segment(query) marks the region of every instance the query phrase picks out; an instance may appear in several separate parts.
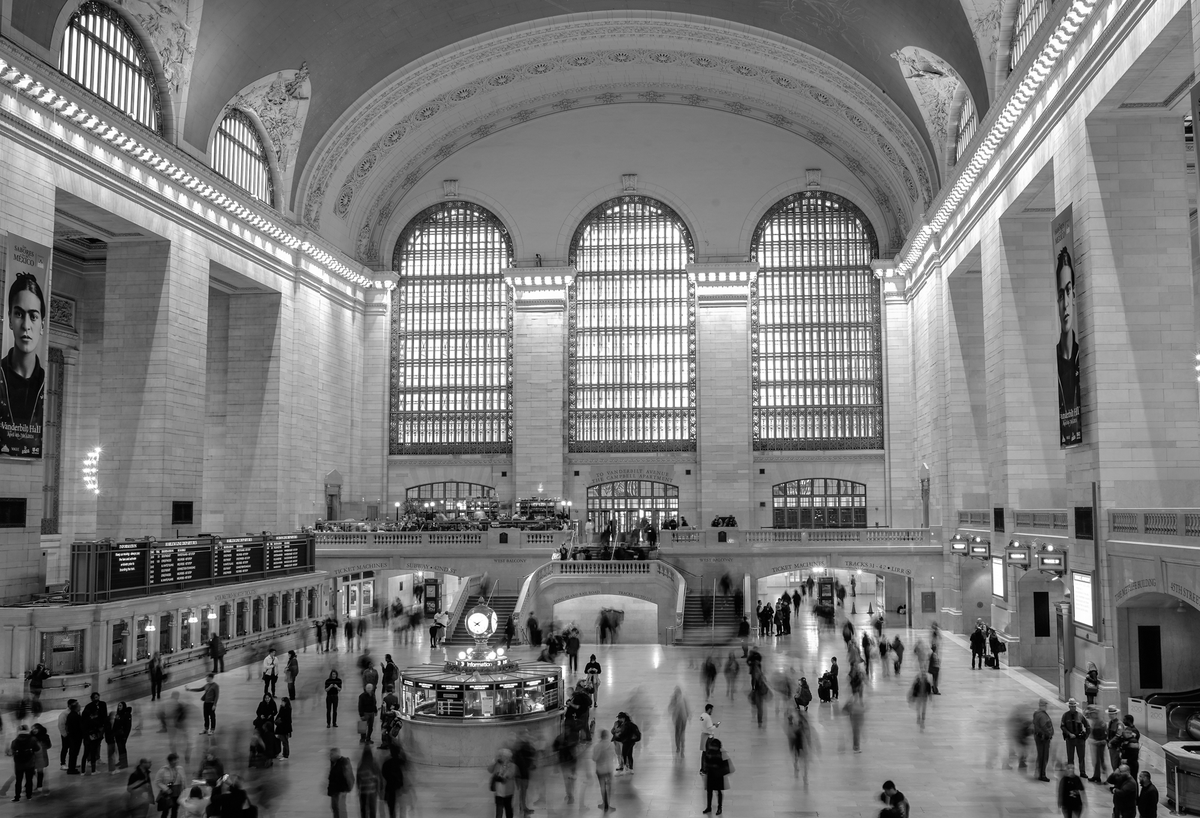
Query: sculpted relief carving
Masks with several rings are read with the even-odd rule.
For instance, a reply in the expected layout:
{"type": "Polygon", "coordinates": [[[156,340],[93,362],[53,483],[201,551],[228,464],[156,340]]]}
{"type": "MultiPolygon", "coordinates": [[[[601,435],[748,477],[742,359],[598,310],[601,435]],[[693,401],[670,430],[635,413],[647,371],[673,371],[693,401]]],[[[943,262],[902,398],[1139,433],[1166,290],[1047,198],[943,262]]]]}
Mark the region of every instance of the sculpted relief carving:
{"type": "Polygon", "coordinates": [[[291,187],[296,157],[308,113],[312,90],[307,63],[302,63],[299,69],[281,71],[252,83],[237,94],[227,103],[222,115],[233,107],[251,111],[258,117],[269,140],[268,149],[274,153],[281,180],[281,204],[291,187]]]}

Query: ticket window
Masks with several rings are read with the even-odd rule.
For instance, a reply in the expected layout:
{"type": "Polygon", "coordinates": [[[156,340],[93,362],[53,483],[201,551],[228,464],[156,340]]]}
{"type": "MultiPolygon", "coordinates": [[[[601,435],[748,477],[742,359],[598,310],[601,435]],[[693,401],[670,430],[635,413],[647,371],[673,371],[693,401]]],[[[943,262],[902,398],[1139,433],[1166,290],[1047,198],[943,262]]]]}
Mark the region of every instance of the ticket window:
{"type": "Polygon", "coordinates": [[[117,621],[112,623],[111,630],[111,665],[115,668],[126,664],[128,660],[127,647],[129,626],[127,621],[117,621]]]}
{"type": "Polygon", "coordinates": [[[263,630],[264,610],[264,603],[262,597],[254,597],[252,605],[252,631],[257,634],[263,630]]]}
{"type": "Polygon", "coordinates": [[[52,674],[57,676],[83,672],[83,630],[76,630],[41,634],[41,660],[52,674]]]}
{"type": "Polygon", "coordinates": [[[202,607],[199,618],[200,634],[200,643],[205,646],[210,640],[212,635],[217,629],[217,621],[214,608],[210,606],[202,607]]]}
{"type": "Polygon", "coordinates": [[[434,691],[430,688],[411,686],[407,682],[403,685],[401,703],[402,713],[407,716],[430,714],[435,710],[435,704],[434,691]]]}
{"type": "MultiPolygon", "coordinates": [[[[219,613],[219,617],[217,621],[217,632],[222,639],[228,639],[233,630],[234,625],[231,625],[231,606],[227,603],[220,605],[219,613]]],[[[236,626],[240,628],[240,621],[236,626]]]]}
{"type": "Polygon", "coordinates": [[[140,661],[149,659],[149,639],[153,631],[146,630],[153,627],[151,619],[147,618],[138,619],[137,627],[135,660],[140,661]]]}
{"type": "Polygon", "coordinates": [[[191,611],[184,611],[179,614],[179,628],[180,640],[179,647],[180,651],[191,650],[194,646],[194,625],[191,611]]]}
{"type": "Polygon", "coordinates": [[[248,608],[248,604],[246,600],[238,600],[236,604],[236,611],[235,624],[237,636],[245,636],[247,632],[247,626],[249,621],[248,608]]]}
{"type": "Polygon", "coordinates": [[[495,693],[487,686],[480,686],[473,688],[468,684],[464,698],[464,711],[466,717],[489,717],[495,714],[495,693]]]}
{"type": "Polygon", "coordinates": [[[374,571],[345,575],[339,578],[338,593],[338,609],[343,617],[355,618],[368,615],[372,612],[372,606],[374,599],[374,571]]]}
{"type": "Polygon", "coordinates": [[[308,613],[307,617],[314,620],[317,616],[316,595],[316,589],[309,589],[308,594],[308,613]]]}
{"type": "Polygon", "coordinates": [[[277,596],[272,595],[267,598],[267,629],[273,629],[279,626],[279,600],[277,596]]]}
{"type": "Polygon", "coordinates": [[[158,630],[158,653],[165,655],[174,652],[174,637],[175,631],[174,616],[170,613],[159,615],[158,630]]]}

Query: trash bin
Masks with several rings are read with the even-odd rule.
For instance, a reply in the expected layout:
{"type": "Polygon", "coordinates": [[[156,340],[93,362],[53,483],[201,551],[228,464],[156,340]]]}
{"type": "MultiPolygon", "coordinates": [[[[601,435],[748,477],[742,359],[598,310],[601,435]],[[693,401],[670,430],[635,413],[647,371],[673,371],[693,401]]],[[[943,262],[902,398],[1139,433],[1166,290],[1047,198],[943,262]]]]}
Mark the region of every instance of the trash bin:
{"type": "Polygon", "coordinates": [[[1190,742],[1171,742],[1163,745],[1166,764],[1167,800],[1177,813],[1188,813],[1200,815],[1200,743],[1190,742]]]}

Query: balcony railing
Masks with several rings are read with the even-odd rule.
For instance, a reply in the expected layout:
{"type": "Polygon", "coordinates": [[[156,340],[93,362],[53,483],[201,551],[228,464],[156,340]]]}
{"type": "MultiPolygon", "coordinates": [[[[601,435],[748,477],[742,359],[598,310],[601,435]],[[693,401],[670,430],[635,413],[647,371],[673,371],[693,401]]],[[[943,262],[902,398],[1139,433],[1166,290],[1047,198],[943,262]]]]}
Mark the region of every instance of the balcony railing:
{"type": "Polygon", "coordinates": [[[1014,510],[1014,520],[1016,528],[1031,528],[1064,531],[1068,530],[1068,512],[1064,510],[1014,510]]]}
{"type": "Polygon", "coordinates": [[[446,548],[469,550],[486,549],[535,549],[548,552],[571,542],[571,531],[523,531],[516,529],[491,529],[486,531],[452,532],[319,532],[315,534],[317,551],[352,550],[392,550],[446,548]]]}
{"type": "Polygon", "coordinates": [[[1200,509],[1114,509],[1109,511],[1110,534],[1136,534],[1148,536],[1162,536],[1188,538],[1200,538],[1200,509]]]}
{"type": "Polygon", "coordinates": [[[959,526],[982,526],[991,527],[992,518],[992,514],[991,510],[985,509],[960,509],[957,514],[959,526]]]}

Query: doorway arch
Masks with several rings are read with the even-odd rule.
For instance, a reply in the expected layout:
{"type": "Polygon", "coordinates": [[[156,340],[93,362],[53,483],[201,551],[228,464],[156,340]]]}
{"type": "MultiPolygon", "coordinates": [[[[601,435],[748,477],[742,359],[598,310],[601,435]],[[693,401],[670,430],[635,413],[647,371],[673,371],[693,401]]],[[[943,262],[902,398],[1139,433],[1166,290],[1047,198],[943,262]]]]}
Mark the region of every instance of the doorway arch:
{"type": "Polygon", "coordinates": [[[661,529],[664,521],[679,516],[679,489],[677,485],[651,480],[616,480],[592,485],[587,488],[587,519],[592,523],[594,531],[602,531],[612,521],[619,533],[636,528],[640,520],[647,518],[656,529],[661,529]]]}

